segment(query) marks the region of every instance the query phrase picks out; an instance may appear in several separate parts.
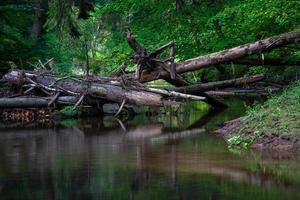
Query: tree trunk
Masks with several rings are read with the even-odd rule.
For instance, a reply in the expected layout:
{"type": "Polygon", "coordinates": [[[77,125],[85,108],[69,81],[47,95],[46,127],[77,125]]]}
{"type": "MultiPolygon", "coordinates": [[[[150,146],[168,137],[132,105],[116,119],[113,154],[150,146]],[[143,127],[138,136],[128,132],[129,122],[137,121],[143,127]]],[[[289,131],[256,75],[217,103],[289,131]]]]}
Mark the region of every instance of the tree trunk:
{"type": "Polygon", "coordinates": [[[230,96],[267,96],[274,92],[278,91],[280,89],[276,88],[272,88],[267,89],[245,89],[241,90],[233,89],[214,91],[206,91],[205,93],[210,95],[213,96],[223,97],[230,96]]]}
{"type": "Polygon", "coordinates": [[[89,58],[88,51],[89,53],[88,43],[86,39],[84,41],[84,46],[83,44],[84,48],[85,62],[85,72],[86,76],[89,76],[90,65],[89,62],[89,58]]]}
{"type": "Polygon", "coordinates": [[[183,87],[174,88],[173,90],[178,92],[190,94],[199,94],[206,91],[212,90],[229,87],[233,87],[236,86],[249,84],[261,81],[262,80],[266,77],[265,76],[264,74],[259,74],[257,75],[256,75],[248,77],[244,77],[228,80],[213,82],[201,84],[192,85],[183,87]]]}
{"type": "Polygon", "coordinates": [[[36,8],[35,15],[35,19],[33,23],[31,35],[32,39],[35,40],[39,39],[42,34],[43,30],[43,26],[46,20],[47,16],[47,14],[48,0],[36,0],[37,10],[36,8]]]}
{"type": "MultiPolygon", "coordinates": [[[[49,102],[51,101],[51,97],[19,97],[15,98],[0,98],[0,108],[33,108],[48,107],[49,102]]],[[[68,105],[73,105],[77,102],[77,98],[72,96],[62,96],[57,99],[57,104],[68,105]]]]}
{"type": "MultiPolygon", "coordinates": [[[[286,45],[298,42],[300,39],[300,31],[293,31],[295,32],[290,32],[275,36],[265,39],[254,42],[218,52],[203,56],[198,57],[188,60],[176,64],[176,73],[183,73],[198,70],[203,68],[217,64],[227,63],[235,60],[243,58],[247,56],[272,50],[272,49],[280,47],[286,45]]],[[[167,71],[160,68],[156,68],[158,69],[150,71],[148,70],[144,70],[141,75],[140,80],[142,82],[147,82],[152,81],[158,79],[165,79],[169,77],[169,73],[167,71]]]]}
{"type": "Polygon", "coordinates": [[[100,104],[106,102],[126,103],[141,106],[162,106],[177,103],[187,99],[198,100],[206,99],[202,97],[178,93],[179,92],[170,91],[159,89],[147,88],[140,85],[128,85],[124,82],[118,81],[114,78],[109,78],[105,77],[99,78],[81,79],[77,79],[69,77],[60,79],[56,79],[53,75],[46,75],[34,73],[14,70],[4,76],[2,80],[9,84],[16,85],[19,87],[26,87],[30,89],[37,89],[43,91],[48,95],[52,95],[54,97],[59,93],[63,95],[71,95],[76,97],[78,102],[74,105],[81,103],[85,97],[88,99],[98,100],[100,104]]]}
{"type": "Polygon", "coordinates": [[[259,59],[251,58],[243,58],[236,60],[232,61],[232,63],[241,65],[256,66],[276,66],[280,67],[285,66],[300,66],[300,61],[298,60],[286,60],[278,58],[263,58],[259,59]]]}
{"type": "Polygon", "coordinates": [[[185,3],[184,0],[175,0],[176,2],[175,1],[176,5],[176,9],[179,10],[183,7],[185,3]]]}
{"type": "MultiPolygon", "coordinates": [[[[175,59],[174,54],[174,48],[175,42],[173,41],[158,48],[149,54],[137,41],[132,33],[128,27],[126,33],[128,43],[130,47],[134,50],[135,54],[136,55],[132,56],[133,60],[137,65],[135,77],[130,76],[126,76],[126,79],[132,80],[136,79],[140,81],[140,74],[146,70],[143,69],[147,69],[146,71],[152,71],[157,69],[161,69],[170,73],[170,76],[167,76],[163,79],[171,84],[177,86],[185,86],[190,84],[186,81],[179,75],[176,72],[174,60],[175,59]],[[156,57],[168,49],[170,49],[170,57],[165,59],[157,59],[156,57]],[[167,62],[170,62],[169,68],[167,62]]],[[[214,107],[227,107],[224,103],[206,94],[201,94],[205,96],[205,100],[204,101],[214,107]]]]}

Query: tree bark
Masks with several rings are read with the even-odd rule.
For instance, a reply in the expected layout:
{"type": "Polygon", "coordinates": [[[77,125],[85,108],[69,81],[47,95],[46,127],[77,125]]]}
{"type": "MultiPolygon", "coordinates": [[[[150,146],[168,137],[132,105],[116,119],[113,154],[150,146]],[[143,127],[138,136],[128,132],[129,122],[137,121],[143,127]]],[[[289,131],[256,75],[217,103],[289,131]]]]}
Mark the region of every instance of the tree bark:
{"type": "Polygon", "coordinates": [[[46,20],[47,16],[47,14],[48,0],[36,0],[37,8],[37,9],[35,13],[35,17],[32,28],[31,35],[32,39],[35,40],[39,39],[42,34],[43,30],[43,26],[46,20]]]}
{"type": "Polygon", "coordinates": [[[232,61],[232,63],[241,65],[258,66],[276,66],[280,67],[285,66],[300,66],[300,61],[298,60],[286,60],[278,58],[266,58],[262,59],[248,58],[243,58],[236,60],[232,61]]]}
{"type": "MultiPolygon", "coordinates": [[[[207,55],[198,57],[178,63],[176,65],[176,73],[183,73],[197,70],[217,64],[227,63],[232,61],[246,57],[251,55],[268,51],[286,45],[298,42],[300,41],[300,31],[293,31],[295,32],[290,32],[268,38],[251,43],[232,48],[207,55]]],[[[145,70],[143,71],[140,78],[140,82],[147,82],[159,79],[166,79],[170,76],[168,72],[160,68],[151,71],[145,70]]]]}
{"type": "MultiPolygon", "coordinates": [[[[48,107],[49,102],[51,101],[51,97],[18,97],[14,98],[0,98],[0,108],[33,108],[48,107]]],[[[70,96],[61,96],[63,97],[59,97],[56,102],[57,104],[66,105],[72,105],[76,103],[77,99],[76,97],[70,96]]]]}
{"type": "Polygon", "coordinates": [[[197,94],[202,93],[206,91],[224,88],[228,87],[232,87],[236,86],[249,84],[261,81],[262,80],[266,77],[265,76],[264,74],[260,74],[256,75],[248,77],[244,77],[228,80],[213,82],[201,84],[192,85],[183,87],[174,88],[173,90],[178,92],[190,94],[197,94]]]}
{"type": "Polygon", "coordinates": [[[224,97],[229,96],[267,96],[274,92],[278,91],[280,89],[276,88],[271,88],[273,89],[247,89],[241,90],[231,89],[227,90],[211,91],[206,91],[205,93],[210,95],[213,96],[220,96],[224,97]]]}
{"type": "Polygon", "coordinates": [[[175,0],[176,5],[176,9],[179,10],[183,7],[185,3],[184,0],[175,0]]]}
{"type": "Polygon", "coordinates": [[[88,51],[89,53],[88,43],[86,39],[84,41],[84,46],[83,44],[84,48],[85,62],[85,70],[86,76],[89,76],[90,67],[89,58],[88,51]]]}

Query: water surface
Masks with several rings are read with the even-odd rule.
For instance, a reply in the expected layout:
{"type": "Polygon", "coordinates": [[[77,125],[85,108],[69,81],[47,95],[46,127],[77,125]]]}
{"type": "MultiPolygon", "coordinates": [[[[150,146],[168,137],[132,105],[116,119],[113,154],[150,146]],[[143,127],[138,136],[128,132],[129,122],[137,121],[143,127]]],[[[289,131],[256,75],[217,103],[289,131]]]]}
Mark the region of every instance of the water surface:
{"type": "Polygon", "coordinates": [[[237,100],[230,100],[231,107],[224,112],[210,111],[202,103],[178,109],[176,113],[166,110],[164,114],[147,113],[131,119],[117,120],[110,116],[102,118],[84,119],[76,125],[67,127],[65,121],[49,128],[36,127],[32,128],[8,128],[0,130],[0,199],[110,199],[247,199],[300,199],[300,164],[297,160],[297,156],[260,154],[252,151],[234,153],[228,150],[223,139],[211,133],[217,124],[234,118],[243,115],[245,108],[245,102],[237,100]]]}

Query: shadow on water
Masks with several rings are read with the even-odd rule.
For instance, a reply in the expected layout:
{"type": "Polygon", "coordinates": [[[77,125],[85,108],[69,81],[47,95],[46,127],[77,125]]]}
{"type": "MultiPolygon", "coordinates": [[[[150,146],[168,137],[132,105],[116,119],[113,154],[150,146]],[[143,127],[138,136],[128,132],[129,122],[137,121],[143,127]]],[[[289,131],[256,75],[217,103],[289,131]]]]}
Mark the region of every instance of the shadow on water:
{"type": "Polygon", "coordinates": [[[208,131],[223,122],[241,116],[245,110],[244,102],[237,100],[229,100],[233,106],[224,111],[210,110],[202,104],[196,104],[181,108],[180,114],[174,116],[172,112],[166,111],[164,115],[147,115],[137,116],[133,119],[122,122],[112,117],[106,117],[102,119],[85,119],[69,127],[58,125],[51,128],[9,128],[0,130],[0,199],[255,199],[298,199],[300,195],[297,191],[300,186],[300,164],[295,160],[264,158],[253,152],[242,152],[239,156],[228,151],[223,140],[208,131]]]}

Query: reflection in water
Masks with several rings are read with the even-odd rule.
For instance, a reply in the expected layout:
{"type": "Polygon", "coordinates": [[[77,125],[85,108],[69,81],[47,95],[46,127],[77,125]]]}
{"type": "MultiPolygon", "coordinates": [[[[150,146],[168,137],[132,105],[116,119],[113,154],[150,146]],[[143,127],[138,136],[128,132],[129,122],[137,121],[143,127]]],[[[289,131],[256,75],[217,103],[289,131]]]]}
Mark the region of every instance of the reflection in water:
{"type": "Polygon", "coordinates": [[[202,113],[200,109],[194,109],[195,113],[189,113],[190,121],[181,116],[176,123],[162,117],[150,118],[136,119],[126,122],[122,126],[116,119],[92,120],[73,127],[56,126],[50,129],[0,129],[0,199],[254,199],[295,199],[300,197],[297,191],[300,185],[300,165],[296,161],[263,160],[256,154],[249,152],[238,156],[228,152],[223,140],[204,130],[204,125],[209,128],[213,126],[211,121],[218,123],[229,115],[236,117],[232,111],[227,111],[214,116],[206,111],[202,113]],[[202,118],[196,120],[196,115],[211,119],[209,120],[202,118]],[[178,121],[183,121],[181,125],[178,121]]]}

